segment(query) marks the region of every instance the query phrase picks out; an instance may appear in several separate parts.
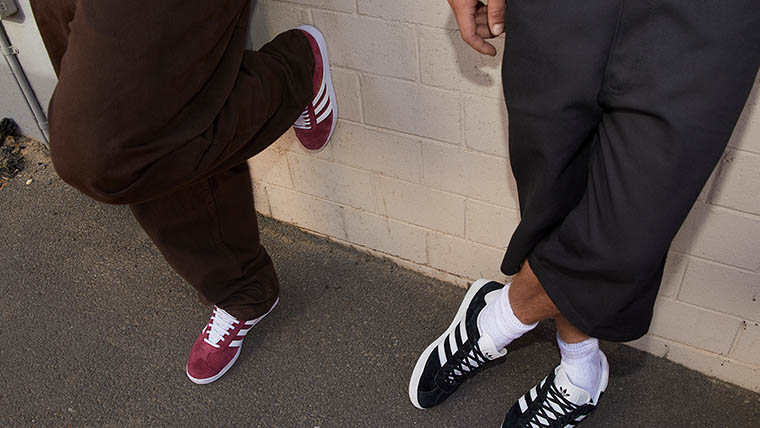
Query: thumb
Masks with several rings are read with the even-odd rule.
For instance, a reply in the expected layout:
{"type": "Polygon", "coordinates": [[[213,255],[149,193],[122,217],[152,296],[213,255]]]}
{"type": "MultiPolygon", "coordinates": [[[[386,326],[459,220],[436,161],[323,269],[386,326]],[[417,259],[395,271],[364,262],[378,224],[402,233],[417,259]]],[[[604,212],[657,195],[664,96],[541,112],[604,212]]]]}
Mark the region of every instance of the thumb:
{"type": "Polygon", "coordinates": [[[487,6],[488,25],[491,32],[494,36],[497,36],[504,32],[505,4],[506,0],[489,0],[487,6]]]}

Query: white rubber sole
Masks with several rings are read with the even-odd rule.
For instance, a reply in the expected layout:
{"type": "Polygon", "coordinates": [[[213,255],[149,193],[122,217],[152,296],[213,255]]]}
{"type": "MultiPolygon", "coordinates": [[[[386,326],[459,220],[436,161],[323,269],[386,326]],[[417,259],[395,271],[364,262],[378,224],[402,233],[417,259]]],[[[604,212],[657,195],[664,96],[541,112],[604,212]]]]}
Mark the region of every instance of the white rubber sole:
{"type": "Polygon", "coordinates": [[[324,145],[318,150],[308,150],[314,152],[318,152],[325,148],[332,137],[337,126],[338,114],[338,104],[334,86],[332,81],[328,53],[325,39],[322,33],[316,27],[309,25],[302,25],[296,29],[298,29],[306,32],[312,36],[316,41],[319,47],[322,58],[323,70],[323,79],[325,80],[332,107],[333,119],[330,132],[324,145]]]}
{"type": "Polygon", "coordinates": [[[449,335],[457,328],[464,317],[471,302],[480,289],[491,281],[486,279],[480,279],[471,285],[460,306],[453,321],[447,330],[426,348],[419,358],[412,373],[409,386],[409,397],[413,405],[419,409],[426,409],[420,405],[417,397],[417,393],[419,385],[419,381],[429,357],[433,351],[437,348],[440,343],[448,339],[449,335]]]}
{"type": "MultiPolygon", "coordinates": [[[[212,377],[200,379],[194,377],[190,375],[188,370],[188,366],[186,364],[186,375],[192,382],[196,384],[203,385],[209,384],[217,380],[223,376],[234,364],[238,358],[241,352],[242,344],[241,344],[232,360],[218,373],[212,377]]],[[[278,298],[268,312],[263,315],[254,321],[250,328],[254,327],[260,322],[268,315],[272,312],[279,302],[279,298],[278,298]]]]}

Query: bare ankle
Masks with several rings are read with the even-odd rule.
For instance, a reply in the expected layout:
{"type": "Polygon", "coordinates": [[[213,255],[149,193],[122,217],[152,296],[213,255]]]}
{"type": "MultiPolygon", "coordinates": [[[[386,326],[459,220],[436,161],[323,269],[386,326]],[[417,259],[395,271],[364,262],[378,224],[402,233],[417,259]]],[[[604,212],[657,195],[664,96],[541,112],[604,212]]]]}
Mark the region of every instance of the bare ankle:
{"type": "Polygon", "coordinates": [[[546,293],[538,279],[530,267],[529,263],[526,260],[521,270],[514,278],[509,290],[509,296],[510,304],[515,315],[519,320],[525,324],[531,324],[558,315],[559,311],[546,293]]]}

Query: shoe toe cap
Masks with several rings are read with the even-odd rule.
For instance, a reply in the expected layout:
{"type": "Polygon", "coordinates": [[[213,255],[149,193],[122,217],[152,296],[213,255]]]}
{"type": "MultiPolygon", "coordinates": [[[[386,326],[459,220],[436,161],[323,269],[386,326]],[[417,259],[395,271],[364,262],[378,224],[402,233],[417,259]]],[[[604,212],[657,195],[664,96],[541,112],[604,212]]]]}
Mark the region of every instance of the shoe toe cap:
{"type": "Polygon", "coordinates": [[[438,388],[432,390],[426,391],[418,391],[417,396],[419,404],[423,408],[431,408],[441,403],[446,400],[450,394],[438,388]]]}
{"type": "Polygon", "coordinates": [[[189,356],[187,364],[187,374],[192,378],[199,380],[209,379],[215,376],[226,367],[235,356],[237,348],[214,348],[204,342],[198,341],[193,348],[189,356]]]}
{"type": "Polygon", "coordinates": [[[506,416],[501,428],[517,428],[517,421],[519,417],[522,413],[520,410],[519,404],[515,403],[510,409],[506,416]]]}

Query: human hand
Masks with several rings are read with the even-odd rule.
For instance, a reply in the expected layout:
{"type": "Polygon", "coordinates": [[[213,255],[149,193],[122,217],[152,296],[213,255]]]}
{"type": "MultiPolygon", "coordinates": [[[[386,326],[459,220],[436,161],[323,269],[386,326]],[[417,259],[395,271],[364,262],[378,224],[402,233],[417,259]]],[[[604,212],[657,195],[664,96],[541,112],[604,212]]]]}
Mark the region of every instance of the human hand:
{"type": "Polygon", "coordinates": [[[454,12],[460,31],[462,39],[477,51],[483,54],[492,56],[496,56],[496,48],[484,40],[496,37],[504,32],[504,24],[505,6],[506,0],[489,0],[487,5],[478,0],[447,0],[454,12]]]}

